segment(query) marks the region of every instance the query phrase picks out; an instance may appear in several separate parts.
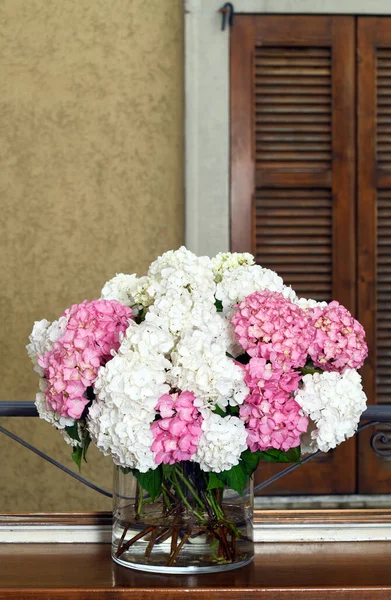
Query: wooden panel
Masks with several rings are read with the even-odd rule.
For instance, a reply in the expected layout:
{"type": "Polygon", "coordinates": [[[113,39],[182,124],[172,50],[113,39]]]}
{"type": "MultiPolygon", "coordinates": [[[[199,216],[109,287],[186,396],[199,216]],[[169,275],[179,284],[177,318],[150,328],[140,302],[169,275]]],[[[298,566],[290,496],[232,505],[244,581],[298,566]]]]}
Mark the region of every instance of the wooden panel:
{"type": "Polygon", "coordinates": [[[332,300],[332,202],[331,191],[327,189],[313,189],[309,190],[257,188],[255,205],[256,241],[256,258],[258,263],[266,265],[279,273],[287,284],[292,286],[299,295],[327,301],[332,300]]]}
{"type": "Polygon", "coordinates": [[[379,170],[383,174],[391,175],[391,48],[380,48],[376,48],[376,96],[377,100],[376,121],[376,168],[377,174],[376,181],[377,185],[376,228],[376,357],[376,403],[389,403],[391,399],[391,250],[391,189],[380,188],[378,174],[379,170]]]}
{"type": "Polygon", "coordinates": [[[376,293],[376,403],[391,403],[391,397],[391,283],[391,190],[380,190],[377,195],[377,270],[376,293]]]}
{"type": "MultiPolygon", "coordinates": [[[[358,290],[358,315],[366,330],[369,350],[369,357],[362,370],[364,385],[370,403],[389,403],[391,399],[391,331],[390,327],[391,305],[391,191],[391,113],[390,109],[391,85],[391,18],[358,18],[358,255],[359,267],[358,290]]],[[[364,432],[359,438],[359,491],[365,493],[391,493],[391,463],[373,454],[368,448],[371,432],[364,432]]]]}
{"type": "MultiPolygon", "coordinates": [[[[275,270],[303,296],[329,300],[336,298],[355,312],[355,124],[355,26],[353,17],[259,16],[238,15],[231,36],[231,225],[232,249],[236,251],[252,250],[260,264],[275,270]]],[[[284,480],[270,487],[266,493],[353,493],[356,485],[355,441],[342,445],[338,450],[320,458],[316,463],[302,468],[284,480]]],[[[263,464],[257,475],[258,481],[265,479],[281,467],[263,464]]]]}
{"type": "Polygon", "coordinates": [[[240,252],[247,251],[252,251],[252,205],[254,189],[254,154],[253,107],[254,103],[253,80],[254,17],[247,16],[235,18],[235,27],[231,29],[230,74],[231,85],[230,90],[230,108],[231,112],[230,125],[231,157],[230,165],[231,173],[231,222],[235,224],[235,230],[231,229],[231,250],[240,252]]]}
{"type": "Polygon", "coordinates": [[[331,48],[307,47],[294,48],[281,46],[271,47],[260,44],[255,47],[254,67],[255,71],[255,158],[257,168],[307,169],[310,162],[312,169],[325,170],[330,169],[332,156],[331,133],[331,48]],[[324,127],[321,132],[318,128],[320,123],[324,127]],[[307,126],[304,131],[300,128],[303,124],[307,126]],[[281,126],[277,129],[272,129],[276,124],[281,126]],[[314,130],[310,127],[313,122],[314,130]]]}

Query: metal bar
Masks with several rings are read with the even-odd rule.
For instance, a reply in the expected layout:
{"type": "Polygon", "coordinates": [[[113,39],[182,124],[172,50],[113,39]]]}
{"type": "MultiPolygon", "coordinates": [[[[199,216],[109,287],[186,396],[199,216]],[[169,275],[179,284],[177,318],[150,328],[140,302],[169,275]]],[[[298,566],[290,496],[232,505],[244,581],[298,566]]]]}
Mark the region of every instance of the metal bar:
{"type": "Polygon", "coordinates": [[[34,401],[0,401],[0,417],[37,417],[38,413],[34,401]]]}
{"type": "Polygon", "coordinates": [[[0,426],[0,432],[23,446],[56,467],[85,485],[98,492],[108,497],[112,497],[111,493],[90,482],[79,475],[67,467],[63,465],[54,459],[50,457],[21,438],[8,430],[0,426]]]}
{"type": "MultiPolygon", "coordinates": [[[[33,401],[0,401],[0,417],[4,416],[15,417],[37,417],[38,415],[37,410],[33,401]]],[[[379,405],[369,406],[364,412],[361,417],[361,421],[391,421],[391,404],[389,405],[379,405]]]]}

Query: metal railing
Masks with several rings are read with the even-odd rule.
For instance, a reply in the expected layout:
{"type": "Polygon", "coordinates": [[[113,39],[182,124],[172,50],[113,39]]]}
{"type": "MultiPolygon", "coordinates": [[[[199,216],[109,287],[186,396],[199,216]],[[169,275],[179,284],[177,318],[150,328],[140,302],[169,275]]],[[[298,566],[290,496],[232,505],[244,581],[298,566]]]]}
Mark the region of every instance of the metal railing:
{"type": "MultiPolygon", "coordinates": [[[[89,481],[29,443],[0,425],[0,432],[42,458],[85,485],[98,492],[108,497],[112,497],[112,494],[89,481]]],[[[356,432],[359,433],[367,429],[380,425],[385,425],[391,427],[391,405],[382,405],[378,406],[369,406],[362,415],[361,420],[361,424],[356,432]]],[[[34,402],[30,401],[0,401],[0,417],[38,417],[38,413],[34,402]]],[[[377,431],[371,437],[370,444],[373,451],[380,457],[384,458],[391,457],[391,432],[389,437],[387,432],[381,431],[377,431]]],[[[318,456],[322,453],[318,451],[313,454],[307,456],[301,459],[300,463],[294,463],[258,485],[254,487],[254,492],[264,489],[273,483],[292,472],[297,468],[318,456]]]]}

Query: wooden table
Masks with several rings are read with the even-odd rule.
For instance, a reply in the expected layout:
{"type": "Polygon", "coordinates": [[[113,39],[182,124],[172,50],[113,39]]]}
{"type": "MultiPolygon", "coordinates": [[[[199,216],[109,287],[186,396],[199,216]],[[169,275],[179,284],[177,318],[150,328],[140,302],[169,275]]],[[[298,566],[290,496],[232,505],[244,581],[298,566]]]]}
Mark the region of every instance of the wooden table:
{"type": "Polygon", "coordinates": [[[391,542],[362,542],[358,543],[273,543],[257,544],[254,564],[235,571],[206,575],[177,576],[157,575],[139,572],[116,565],[110,559],[110,547],[105,544],[0,544],[0,599],[57,600],[61,599],[82,600],[178,600],[184,598],[191,600],[349,600],[391,600],[391,542]]]}

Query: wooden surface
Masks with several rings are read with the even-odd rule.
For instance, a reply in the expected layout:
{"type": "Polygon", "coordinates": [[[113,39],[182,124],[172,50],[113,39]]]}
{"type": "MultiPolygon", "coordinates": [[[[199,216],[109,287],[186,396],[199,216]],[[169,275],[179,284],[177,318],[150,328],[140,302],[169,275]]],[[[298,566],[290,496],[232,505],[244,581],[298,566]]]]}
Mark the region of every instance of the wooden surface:
{"type": "Polygon", "coordinates": [[[0,599],[46,599],[55,600],[69,598],[76,600],[103,599],[135,599],[146,600],[152,598],[168,600],[182,598],[212,599],[227,600],[231,599],[306,600],[378,600],[391,599],[391,543],[368,542],[352,544],[257,544],[255,563],[236,571],[206,575],[176,576],[148,574],[124,568],[112,562],[110,556],[110,547],[104,544],[0,545],[0,599]]]}

